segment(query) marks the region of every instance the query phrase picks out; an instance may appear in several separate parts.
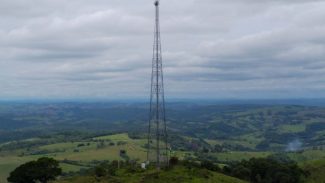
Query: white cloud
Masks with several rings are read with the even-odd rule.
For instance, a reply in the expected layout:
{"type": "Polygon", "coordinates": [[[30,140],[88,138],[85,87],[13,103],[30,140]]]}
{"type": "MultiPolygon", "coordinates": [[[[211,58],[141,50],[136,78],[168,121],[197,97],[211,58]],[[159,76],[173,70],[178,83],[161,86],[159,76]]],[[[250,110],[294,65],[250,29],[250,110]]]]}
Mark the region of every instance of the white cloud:
{"type": "MultiPolygon", "coordinates": [[[[291,0],[283,1],[238,0],[234,1],[218,0],[200,0],[176,1],[166,0],[161,3],[161,19],[167,97],[206,97],[223,98],[227,97],[246,98],[261,97],[265,98],[280,97],[325,97],[325,72],[325,12],[325,3],[321,1],[291,0]]],[[[154,7],[151,1],[96,0],[92,1],[80,0],[76,1],[58,0],[2,0],[0,8],[0,78],[1,89],[0,94],[1,98],[30,97],[34,98],[99,97],[107,98],[126,97],[145,97],[149,94],[154,7]]]]}

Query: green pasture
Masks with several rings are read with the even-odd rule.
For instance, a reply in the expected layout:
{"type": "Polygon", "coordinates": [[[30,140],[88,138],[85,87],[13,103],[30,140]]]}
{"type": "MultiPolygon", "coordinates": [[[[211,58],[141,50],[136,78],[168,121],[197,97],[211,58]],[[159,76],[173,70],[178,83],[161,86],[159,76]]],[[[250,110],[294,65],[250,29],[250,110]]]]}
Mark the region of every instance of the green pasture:
{"type": "MultiPolygon", "coordinates": [[[[74,161],[78,163],[78,165],[73,164],[61,163],[64,172],[74,172],[86,167],[78,166],[79,165],[85,165],[89,164],[93,161],[116,160],[123,160],[120,156],[120,150],[126,150],[128,156],[132,159],[136,159],[140,161],[145,161],[146,157],[146,150],[144,147],[147,141],[146,139],[130,139],[126,133],[122,134],[103,136],[79,142],[69,142],[40,146],[33,150],[45,150],[49,152],[48,154],[28,155],[27,149],[20,149],[9,152],[0,152],[0,183],[5,182],[10,172],[20,165],[26,162],[37,159],[44,156],[51,157],[61,161],[66,160],[74,161]],[[104,146],[98,147],[100,143],[104,143],[104,146]],[[126,142],[121,145],[117,145],[119,142],[126,142]]],[[[239,161],[245,159],[247,160],[254,157],[266,157],[272,154],[272,152],[239,152],[235,151],[236,152],[209,153],[208,155],[215,157],[220,161],[239,161]]],[[[317,150],[308,150],[303,152],[293,153],[286,153],[290,158],[300,163],[301,166],[306,167],[312,170],[313,167],[307,162],[317,162],[316,160],[325,159],[325,151],[317,150]]],[[[176,156],[182,159],[185,157],[194,157],[194,152],[172,151],[172,156],[176,156]]],[[[205,140],[211,144],[219,144],[221,141],[211,140],[205,140]]],[[[318,174],[314,175],[315,179],[319,176],[318,174]]],[[[218,178],[223,177],[220,174],[218,178]]],[[[320,162],[321,167],[323,162],[320,162]]],[[[317,163],[315,166],[319,167],[317,163]]],[[[322,174],[323,172],[318,173],[322,174]]]]}

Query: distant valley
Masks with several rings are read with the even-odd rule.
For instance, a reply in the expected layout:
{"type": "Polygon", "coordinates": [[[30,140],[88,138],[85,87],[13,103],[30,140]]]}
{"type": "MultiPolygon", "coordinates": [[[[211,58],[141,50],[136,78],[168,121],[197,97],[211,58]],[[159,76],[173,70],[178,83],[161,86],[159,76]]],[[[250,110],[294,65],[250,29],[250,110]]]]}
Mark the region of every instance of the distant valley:
{"type": "MultiPolygon", "coordinates": [[[[51,157],[59,161],[62,168],[64,177],[78,176],[73,181],[92,180],[92,177],[81,177],[87,175],[87,171],[106,161],[120,160],[125,161],[131,160],[139,163],[146,160],[148,104],[144,103],[72,103],[0,103],[0,182],[5,181],[11,171],[21,164],[42,157],[51,157]]],[[[183,160],[200,161],[205,160],[213,162],[221,167],[252,158],[260,158],[273,157],[293,160],[298,163],[300,167],[307,171],[313,170],[309,177],[307,182],[314,183],[323,178],[325,151],[325,107],[308,105],[268,104],[217,104],[201,102],[175,102],[167,104],[167,122],[169,135],[168,139],[171,147],[171,155],[183,160]]],[[[240,180],[218,174],[211,174],[211,179],[219,180],[224,179],[230,182],[241,182],[240,180]]],[[[142,174],[133,174],[139,178],[148,178],[142,174]]],[[[184,176],[192,173],[184,171],[184,176]]],[[[166,176],[176,177],[166,172],[166,176]]],[[[183,170],[181,166],[177,171],[183,170]]]]}
{"type": "MultiPolygon", "coordinates": [[[[200,139],[207,139],[228,145],[249,150],[271,150],[280,151],[293,149],[298,148],[318,148],[325,144],[325,107],[300,106],[296,105],[262,105],[258,104],[252,105],[239,104],[233,105],[221,105],[186,103],[171,103],[167,105],[168,125],[168,130],[171,136],[188,136],[200,139]]],[[[90,133],[123,132],[131,132],[146,133],[148,113],[148,105],[144,103],[134,103],[130,104],[124,103],[43,103],[39,104],[0,104],[0,142],[36,137],[39,135],[44,135],[72,130],[82,132],[86,131],[90,133]]]]}

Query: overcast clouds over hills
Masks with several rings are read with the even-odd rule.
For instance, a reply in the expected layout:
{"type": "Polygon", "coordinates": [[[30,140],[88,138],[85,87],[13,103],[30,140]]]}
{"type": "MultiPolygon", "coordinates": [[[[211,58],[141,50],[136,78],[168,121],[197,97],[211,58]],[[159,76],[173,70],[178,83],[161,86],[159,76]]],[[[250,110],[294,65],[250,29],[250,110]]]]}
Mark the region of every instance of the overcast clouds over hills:
{"type": "MultiPolygon", "coordinates": [[[[254,98],[317,97],[325,97],[325,2],[308,0],[228,0],[189,0],[183,1],[161,0],[161,18],[166,84],[166,96],[171,97],[254,98]]],[[[87,97],[122,98],[145,97],[149,95],[151,61],[153,36],[153,5],[151,0],[80,0],[76,1],[60,0],[1,0],[0,9],[0,97],[5,98],[70,98],[87,97]]]]}

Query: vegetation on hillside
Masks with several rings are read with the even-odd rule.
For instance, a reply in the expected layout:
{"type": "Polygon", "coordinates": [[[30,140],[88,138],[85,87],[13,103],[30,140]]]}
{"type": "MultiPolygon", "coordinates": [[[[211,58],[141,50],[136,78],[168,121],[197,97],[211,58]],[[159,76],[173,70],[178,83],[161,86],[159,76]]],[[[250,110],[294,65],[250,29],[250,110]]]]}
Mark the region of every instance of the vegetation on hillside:
{"type": "Polygon", "coordinates": [[[305,171],[309,173],[309,175],[306,180],[307,183],[325,183],[325,156],[323,159],[310,161],[301,164],[301,166],[305,171]]]}
{"type": "MultiPolygon", "coordinates": [[[[323,183],[324,173],[324,161],[310,162],[304,164],[303,169],[299,167],[297,163],[293,161],[288,157],[282,154],[278,154],[263,158],[253,158],[247,161],[234,162],[227,165],[222,168],[215,162],[204,160],[199,161],[187,160],[180,160],[176,157],[170,158],[170,167],[158,170],[153,166],[149,166],[144,169],[140,168],[140,164],[136,161],[129,160],[125,161],[105,161],[87,170],[80,171],[74,175],[66,175],[60,178],[56,183],[64,183],[68,182],[77,183],[101,182],[104,183],[108,182],[125,183],[137,183],[166,182],[173,183],[190,182],[201,183],[210,182],[239,183],[247,181],[254,183],[301,183],[305,182],[310,183],[323,183]]],[[[8,181],[12,183],[35,183],[37,182],[46,183],[51,180],[55,180],[57,176],[61,175],[61,171],[56,160],[49,158],[41,158],[36,161],[28,162],[16,168],[8,177],[8,181]]]]}
{"type": "MultiPolygon", "coordinates": [[[[325,128],[323,124],[325,119],[325,107],[315,107],[288,105],[219,105],[203,104],[199,105],[188,103],[171,103],[167,105],[168,122],[167,120],[170,135],[173,149],[193,151],[199,148],[215,152],[219,151],[295,151],[304,148],[317,149],[321,149],[325,142],[325,128]],[[181,136],[194,138],[189,142],[181,136]],[[207,144],[203,144],[201,140],[206,140],[207,144]]],[[[80,133],[81,137],[110,132],[116,133],[125,131],[142,136],[146,133],[147,121],[147,105],[142,103],[129,104],[117,103],[57,103],[27,104],[15,104],[0,104],[0,143],[3,142],[21,140],[29,138],[40,138],[52,136],[58,133],[67,137],[76,137],[76,134],[71,136],[71,133],[80,133]],[[62,134],[64,131],[69,133],[62,134]]]]}
{"type": "Polygon", "coordinates": [[[223,174],[212,170],[208,170],[206,167],[191,163],[180,162],[174,163],[172,167],[166,169],[162,169],[158,171],[155,167],[149,167],[145,170],[140,168],[140,165],[135,162],[112,161],[114,162],[105,162],[86,172],[81,173],[81,175],[69,178],[59,180],[57,183],[84,183],[88,182],[115,183],[181,183],[207,183],[211,182],[236,183],[244,183],[245,181],[229,176],[223,174]]]}
{"type": "MultiPolygon", "coordinates": [[[[59,103],[51,104],[41,103],[39,104],[0,104],[0,182],[4,182],[13,170],[26,162],[33,161],[41,157],[48,157],[57,159],[60,163],[64,177],[70,177],[89,170],[106,161],[121,160],[119,161],[134,160],[140,162],[144,161],[146,156],[146,143],[147,109],[145,104],[98,103],[59,103]]],[[[317,182],[324,168],[315,163],[325,158],[325,131],[324,127],[325,107],[314,107],[287,105],[228,105],[224,106],[218,105],[179,103],[168,104],[168,121],[169,141],[172,149],[171,154],[180,158],[180,160],[201,161],[206,163],[211,161],[221,167],[243,163],[243,160],[266,158],[271,155],[282,152],[300,164],[298,166],[305,169],[312,174],[307,180],[317,182]]],[[[215,171],[219,168],[212,166],[208,170],[215,171]]],[[[229,175],[234,176],[230,171],[229,175]]]]}
{"type": "MultiPolygon", "coordinates": [[[[84,172],[108,160],[111,161],[118,160],[122,161],[129,160],[137,160],[141,162],[145,161],[146,154],[145,145],[147,141],[145,138],[140,136],[136,138],[133,135],[123,134],[117,134],[94,137],[80,135],[80,138],[74,137],[76,138],[69,137],[71,140],[60,142],[64,138],[60,136],[56,139],[47,140],[54,143],[52,144],[44,145],[43,143],[37,144],[37,142],[40,142],[44,139],[27,139],[18,143],[22,146],[16,146],[17,142],[12,146],[8,143],[4,144],[3,151],[0,152],[0,182],[5,181],[10,172],[20,165],[26,162],[31,161],[43,156],[55,158],[60,161],[64,176],[74,176],[78,172],[84,172]],[[30,147],[26,147],[25,142],[28,144],[35,144],[30,147]]],[[[266,157],[275,153],[269,152],[235,151],[216,152],[195,151],[182,151],[171,151],[172,155],[178,157],[182,160],[213,162],[220,165],[222,167],[233,163],[234,162],[239,162],[244,159],[248,160],[253,157],[260,158],[266,157]]],[[[325,152],[318,150],[306,150],[304,151],[284,153],[292,159],[301,163],[319,159],[325,158],[325,152]]],[[[213,168],[208,168],[211,170],[216,170],[213,168]]],[[[189,137],[186,138],[191,141],[189,137]]]]}
{"type": "Polygon", "coordinates": [[[13,183],[35,183],[39,182],[42,183],[46,183],[50,181],[50,180],[54,180],[57,176],[61,175],[62,171],[62,170],[59,166],[59,162],[51,158],[47,158],[45,157],[39,159],[35,161],[28,162],[24,164],[21,165],[11,172],[9,177],[7,178],[8,182],[13,183]]]}
{"type": "Polygon", "coordinates": [[[249,160],[242,160],[244,161],[234,163],[224,167],[224,172],[229,175],[254,183],[261,183],[259,182],[268,183],[300,183],[305,182],[305,178],[308,177],[308,172],[306,172],[298,166],[296,162],[294,162],[287,158],[284,159],[282,158],[272,156],[267,158],[253,158],[249,160]]]}

